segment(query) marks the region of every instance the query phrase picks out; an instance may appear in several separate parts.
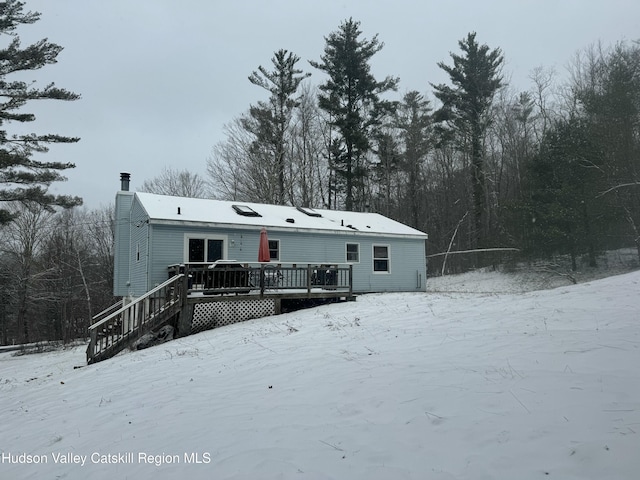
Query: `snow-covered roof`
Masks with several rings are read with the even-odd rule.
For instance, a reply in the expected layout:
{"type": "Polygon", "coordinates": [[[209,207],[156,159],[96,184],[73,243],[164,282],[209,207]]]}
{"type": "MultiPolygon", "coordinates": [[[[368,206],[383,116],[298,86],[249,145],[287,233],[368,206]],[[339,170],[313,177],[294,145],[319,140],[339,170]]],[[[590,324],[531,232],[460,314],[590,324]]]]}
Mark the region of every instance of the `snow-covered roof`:
{"type": "Polygon", "coordinates": [[[217,225],[230,225],[263,227],[274,229],[288,229],[326,231],[401,236],[427,238],[427,234],[411,227],[376,213],[352,212],[318,209],[301,209],[294,207],[235,201],[227,201],[170,196],[136,192],[136,196],[152,222],[179,222],[202,223],[217,225]],[[252,211],[259,215],[254,217],[252,211]]]}

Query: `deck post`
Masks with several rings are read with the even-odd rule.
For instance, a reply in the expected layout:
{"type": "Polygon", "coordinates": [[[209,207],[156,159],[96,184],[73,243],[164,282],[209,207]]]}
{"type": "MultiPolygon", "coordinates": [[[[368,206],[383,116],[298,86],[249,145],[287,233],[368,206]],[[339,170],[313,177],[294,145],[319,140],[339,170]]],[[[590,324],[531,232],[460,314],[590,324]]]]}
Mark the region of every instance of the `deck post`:
{"type": "Polygon", "coordinates": [[[181,266],[181,270],[184,269],[184,275],[180,286],[180,290],[179,294],[181,306],[177,324],[178,336],[181,337],[186,336],[191,334],[193,308],[191,308],[187,300],[189,287],[189,274],[188,265],[181,266]]]}
{"type": "Polygon", "coordinates": [[[311,290],[312,278],[312,274],[311,265],[309,264],[307,264],[307,294],[310,295],[311,290]]]}
{"type": "Polygon", "coordinates": [[[352,297],[353,293],[353,264],[349,264],[349,297],[352,297]]]}
{"type": "Polygon", "coordinates": [[[90,336],[90,340],[86,353],[87,363],[89,363],[93,358],[95,352],[97,341],[97,330],[95,329],[91,329],[89,330],[90,336]]]}
{"type": "Polygon", "coordinates": [[[260,296],[262,299],[264,295],[265,285],[265,270],[264,272],[265,266],[266,265],[262,264],[260,266],[260,296]]]}

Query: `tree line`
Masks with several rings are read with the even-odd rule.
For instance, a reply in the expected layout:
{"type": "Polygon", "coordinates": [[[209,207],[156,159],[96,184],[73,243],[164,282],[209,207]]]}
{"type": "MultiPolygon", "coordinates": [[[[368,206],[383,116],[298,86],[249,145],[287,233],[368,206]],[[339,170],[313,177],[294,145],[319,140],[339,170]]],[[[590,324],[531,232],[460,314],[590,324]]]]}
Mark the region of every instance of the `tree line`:
{"type": "Polygon", "coordinates": [[[110,207],[89,211],[76,208],[53,212],[35,202],[23,202],[6,207],[15,219],[0,229],[0,290],[2,294],[0,305],[0,345],[34,342],[44,340],[60,340],[66,342],[78,338],[85,338],[92,316],[114,303],[113,290],[114,208],[110,207]]]}
{"type": "Polygon", "coordinates": [[[5,40],[0,52],[0,344],[25,343],[43,340],[64,340],[85,337],[91,316],[112,303],[113,261],[113,207],[93,211],[79,210],[82,200],[77,197],[51,194],[48,189],[52,183],[65,180],[64,171],[75,166],[70,163],[42,159],[51,144],[76,143],[80,138],[59,134],[11,133],[7,130],[10,125],[27,125],[35,120],[35,115],[23,111],[24,107],[35,101],[75,101],[81,96],[52,84],[40,88],[33,82],[25,82],[20,75],[56,63],[62,47],[45,39],[23,46],[17,33],[18,28],[33,24],[41,18],[39,13],[25,10],[24,2],[9,0],[0,3],[0,39],[5,40]]]}
{"type": "MultiPolygon", "coordinates": [[[[636,42],[589,47],[572,58],[569,78],[561,79],[551,70],[540,67],[531,73],[531,89],[515,92],[505,76],[503,51],[481,43],[473,31],[458,42],[458,50],[437,65],[447,74],[448,81],[398,95],[399,77],[376,78],[370,65],[384,45],[377,36],[365,39],[356,20],[348,19],[326,37],[323,55],[304,66],[300,58],[288,50],[276,50],[269,67],[258,66],[246,79],[265,93],[263,98],[225,125],[225,139],[214,146],[206,164],[207,176],[170,168],[143,183],[141,190],[166,194],[337,209],[378,212],[429,233],[430,275],[444,271],[443,252],[474,252],[463,256],[468,267],[482,266],[493,259],[480,253],[500,249],[519,251],[524,260],[567,255],[576,270],[582,259],[594,266],[601,250],[635,246],[640,254],[640,48],[636,42]]],[[[114,208],[87,211],[79,208],[80,198],[51,195],[47,189],[73,164],[40,160],[51,143],[75,143],[78,138],[55,134],[10,135],[8,125],[33,121],[35,116],[21,111],[32,100],[74,101],[80,96],[50,84],[42,89],[11,79],[13,74],[53,64],[62,48],[45,40],[22,48],[15,28],[38,21],[40,14],[24,11],[24,2],[10,0],[0,4],[0,34],[11,40],[0,52],[0,255],[0,340],[2,344],[53,339],[67,340],[85,335],[91,317],[112,303],[114,208]]]]}
{"type": "MultiPolygon", "coordinates": [[[[247,78],[268,92],[267,97],[225,125],[225,139],[215,145],[207,164],[206,195],[226,199],[378,212],[429,233],[428,250],[432,254],[455,251],[519,250],[523,259],[568,254],[575,270],[582,255],[594,266],[598,251],[634,245],[640,252],[640,44],[621,42],[607,49],[599,45],[586,48],[570,61],[569,78],[561,80],[553,70],[539,67],[530,74],[531,88],[516,92],[505,77],[503,52],[480,42],[473,31],[458,42],[458,50],[437,65],[447,74],[448,82],[429,85],[431,92],[409,91],[396,100],[399,78],[390,76],[378,80],[371,71],[372,58],[384,47],[378,36],[363,38],[359,22],[349,19],[328,36],[321,59],[307,63],[324,81],[314,86],[297,55],[282,49],[275,52],[269,68],[261,66],[247,78]]],[[[469,266],[481,266],[493,257],[470,255],[469,266]]]]}

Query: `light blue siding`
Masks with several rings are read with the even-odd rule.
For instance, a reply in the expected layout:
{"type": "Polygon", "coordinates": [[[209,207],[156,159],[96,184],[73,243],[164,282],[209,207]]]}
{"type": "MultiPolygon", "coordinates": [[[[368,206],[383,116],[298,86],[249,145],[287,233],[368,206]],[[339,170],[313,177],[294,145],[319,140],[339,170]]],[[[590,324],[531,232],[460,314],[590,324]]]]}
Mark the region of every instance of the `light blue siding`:
{"type": "MultiPolygon", "coordinates": [[[[346,263],[346,243],[358,243],[360,248],[360,261],[353,264],[354,292],[413,291],[424,289],[426,276],[424,239],[412,239],[336,234],[314,234],[299,232],[269,231],[269,238],[280,242],[280,263],[346,263]],[[390,273],[373,273],[373,244],[380,245],[388,245],[390,253],[390,273]]],[[[241,262],[257,262],[260,229],[250,230],[234,230],[230,228],[212,228],[157,224],[152,226],[153,244],[150,255],[153,260],[150,265],[148,289],[167,279],[168,265],[185,262],[185,238],[211,235],[227,237],[226,259],[237,260],[241,262]]]]}
{"type": "Polygon", "coordinates": [[[134,201],[132,206],[131,223],[131,244],[130,248],[131,268],[129,294],[133,296],[139,296],[147,292],[154,285],[149,283],[149,267],[152,263],[149,246],[153,244],[151,241],[151,229],[148,217],[139,202],[134,201]]]}
{"type": "MultiPolygon", "coordinates": [[[[312,263],[323,264],[346,263],[346,243],[355,243],[359,244],[359,262],[353,264],[353,292],[419,291],[425,289],[426,271],[425,242],[423,238],[375,235],[357,231],[349,232],[311,232],[293,229],[270,229],[267,234],[271,240],[279,240],[281,263],[312,263]],[[389,272],[380,273],[373,270],[373,245],[388,245],[389,259],[389,272]]],[[[122,214],[121,230],[116,230],[118,253],[116,257],[117,270],[115,291],[117,295],[140,295],[167,279],[169,265],[187,262],[185,240],[189,237],[203,238],[208,236],[223,237],[225,241],[225,259],[243,262],[257,262],[260,227],[237,228],[233,226],[223,227],[199,226],[187,223],[154,223],[136,199],[130,206],[131,216],[122,214]],[[130,262],[125,275],[125,261],[130,262]]]]}
{"type": "Polygon", "coordinates": [[[131,259],[130,254],[131,216],[131,207],[134,197],[133,192],[120,192],[116,195],[115,208],[115,221],[114,280],[114,296],[123,296],[128,295],[128,286],[130,275],[130,271],[131,259]]]}

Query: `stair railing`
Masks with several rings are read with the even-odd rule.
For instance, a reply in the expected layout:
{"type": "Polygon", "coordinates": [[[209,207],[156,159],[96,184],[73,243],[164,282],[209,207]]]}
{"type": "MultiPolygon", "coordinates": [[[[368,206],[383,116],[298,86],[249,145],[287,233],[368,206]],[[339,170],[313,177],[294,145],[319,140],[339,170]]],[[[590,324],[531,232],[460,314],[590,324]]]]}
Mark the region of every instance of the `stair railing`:
{"type": "Polygon", "coordinates": [[[142,334],[157,325],[159,319],[165,320],[180,311],[185,295],[183,291],[183,274],[178,274],[129,303],[123,305],[119,308],[93,324],[89,328],[90,341],[87,350],[87,360],[89,364],[111,357],[123,349],[142,334]]]}
{"type": "Polygon", "coordinates": [[[124,302],[122,299],[99,313],[93,316],[92,319],[91,324],[94,324],[105,318],[109,315],[115,311],[120,309],[123,306],[124,302]]]}

